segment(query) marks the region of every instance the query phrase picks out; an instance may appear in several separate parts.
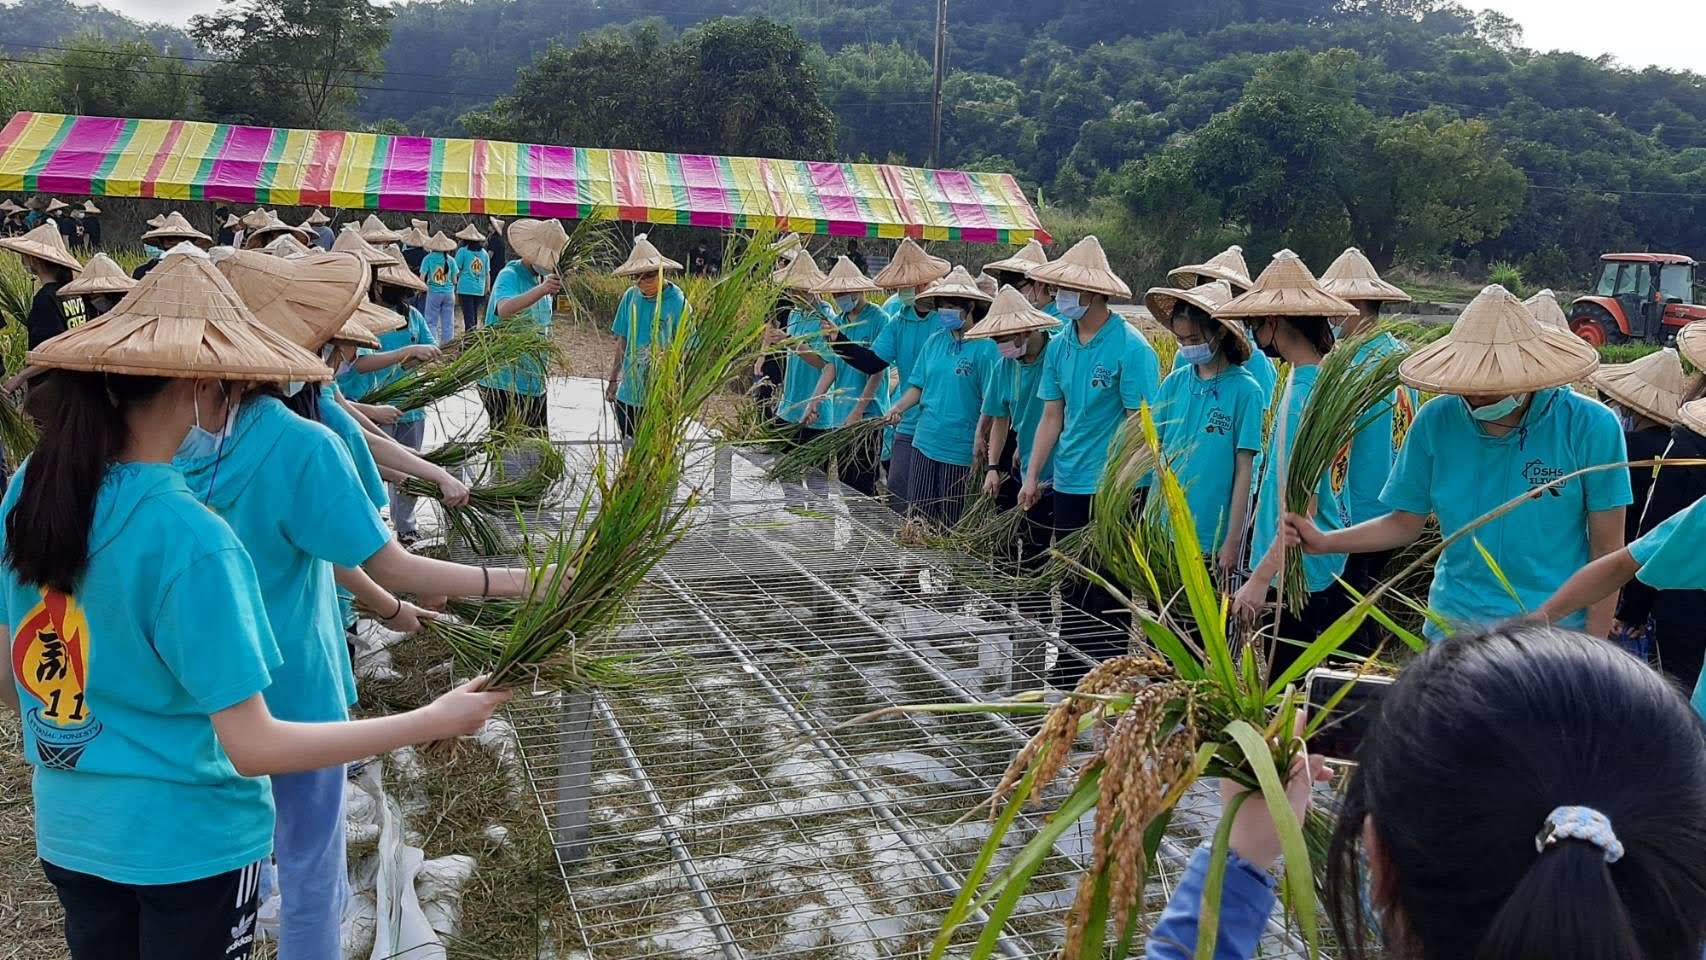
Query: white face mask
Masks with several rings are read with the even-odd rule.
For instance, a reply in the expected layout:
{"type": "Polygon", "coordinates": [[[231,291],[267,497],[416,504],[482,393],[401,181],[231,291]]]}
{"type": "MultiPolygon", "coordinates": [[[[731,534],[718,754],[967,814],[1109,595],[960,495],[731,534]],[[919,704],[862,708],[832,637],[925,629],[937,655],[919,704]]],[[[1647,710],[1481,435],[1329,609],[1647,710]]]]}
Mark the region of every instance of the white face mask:
{"type": "Polygon", "coordinates": [[[1066,318],[1074,321],[1082,317],[1087,311],[1087,306],[1083,304],[1079,291],[1061,289],[1057,291],[1055,297],[1055,307],[1066,318]]]}
{"type": "Polygon", "coordinates": [[[284,384],[282,390],[284,396],[289,397],[293,397],[299,394],[305,386],[305,381],[289,381],[284,384]]]}
{"type": "MultiPolygon", "coordinates": [[[[1469,407],[1469,412],[1473,419],[1482,422],[1488,422],[1500,420],[1515,412],[1527,398],[1528,394],[1516,394],[1480,407],[1469,407]]],[[[1464,405],[1468,406],[1467,398],[1464,405]]]]}
{"type": "Polygon", "coordinates": [[[201,423],[199,402],[193,399],[194,422],[178,449],[176,456],[190,460],[203,460],[217,455],[221,452],[223,443],[231,431],[235,419],[236,411],[235,407],[230,409],[220,431],[216,434],[204,428],[201,423]]]}

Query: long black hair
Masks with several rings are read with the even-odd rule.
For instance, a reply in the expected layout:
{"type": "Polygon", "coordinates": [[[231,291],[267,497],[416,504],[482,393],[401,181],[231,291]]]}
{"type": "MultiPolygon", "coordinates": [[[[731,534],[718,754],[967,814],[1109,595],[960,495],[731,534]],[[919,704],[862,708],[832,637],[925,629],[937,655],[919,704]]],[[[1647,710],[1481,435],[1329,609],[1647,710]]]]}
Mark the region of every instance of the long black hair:
{"type": "Polygon", "coordinates": [[[1350,960],[1366,959],[1365,902],[1357,879],[1364,818],[1372,821],[1392,887],[1385,956],[1426,960],[1698,960],[1706,933],[1706,728],[1681,694],[1644,664],[1605,641],[1567,630],[1530,623],[1514,623],[1448,640],[1424,653],[1387,692],[1361,747],[1329,854],[1327,897],[1335,928],[1350,960]],[[1555,807],[1588,806],[1606,815],[1626,852],[1611,864],[1600,847],[1581,840],[1560,840],[1537,852],[1536,839],[1555,807]]]}
{"type": "Polygon", "coordinates": [[[130,406],[154,398],[170,382],[168,378],[54,371],[39,377],[31,387],[25,407],[40,425],[40,438],[22,478],[22,488],[13,510],[5,518],[7,538],[3,559],[22,582],[71,594],[88,565],[89,541],[100,487],[110,463],[121,454],[129,436],[125,413],[130,406]]]}

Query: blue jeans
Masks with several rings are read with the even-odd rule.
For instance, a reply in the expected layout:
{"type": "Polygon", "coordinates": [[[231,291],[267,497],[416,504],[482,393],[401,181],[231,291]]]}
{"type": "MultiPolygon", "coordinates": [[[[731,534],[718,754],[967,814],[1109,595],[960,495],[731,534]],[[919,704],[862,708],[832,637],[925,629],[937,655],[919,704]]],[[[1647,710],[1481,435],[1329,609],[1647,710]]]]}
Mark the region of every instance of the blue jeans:
{"type": "Polygon", "coordinates": [[[274,844],[281,901],[280,906],[278,958],[282,960],[342,960],[341,921],[350,892],[346,864],[344,808],[345,767],[339,766],[306,772],[276,775],[271,778],[276,811],[274,844]]]}
{"type": "Polygon", "coordinates": [[[451,292],[430,292],[426,295],[424,317],[438,344],[448,343],[456,334],[455,309],[455,295],[451,292]]]}
{"type": "MultiPolygon", "coordinates": [[[[416,498],[402,493],[400,485],[389,485],[389,496],[390,516],[394,529],[400,537],[408,537],[417,534],[416,511],[416,498]]],[[[421,419],[410,422],[398,422],[381,428],[399,443],[417,452],[421,450],[424,439],[425,421],[421,419]]]]}

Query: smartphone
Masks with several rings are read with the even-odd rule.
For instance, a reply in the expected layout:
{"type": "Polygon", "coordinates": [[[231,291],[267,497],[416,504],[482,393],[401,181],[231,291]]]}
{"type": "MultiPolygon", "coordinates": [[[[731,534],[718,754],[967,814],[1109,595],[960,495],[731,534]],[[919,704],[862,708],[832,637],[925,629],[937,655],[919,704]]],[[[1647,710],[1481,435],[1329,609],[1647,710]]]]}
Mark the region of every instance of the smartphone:
{"type": "Polygon", "coordinates": [[[1306,693],[1311,717],[1330,708],[1330,716],[1315,732],[1309,742],[1310,752],[1336,763],[1352,763],[1373,719],[1375,706],[1396,678],[1385,676],[1361,674],[1351,670],[1317,668],[1306,675],[1306,693]]]}

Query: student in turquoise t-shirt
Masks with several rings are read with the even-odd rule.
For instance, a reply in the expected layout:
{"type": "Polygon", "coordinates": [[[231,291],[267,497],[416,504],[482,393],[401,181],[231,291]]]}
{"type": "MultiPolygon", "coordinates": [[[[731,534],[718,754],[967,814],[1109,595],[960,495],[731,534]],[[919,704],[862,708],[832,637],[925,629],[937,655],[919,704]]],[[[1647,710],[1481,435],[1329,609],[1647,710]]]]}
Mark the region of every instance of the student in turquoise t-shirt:
{"type": "MultiPolygon", "coordinates": [[[[813,391],[823,402],[803,414],[801,422],[805,428],[829,431],[869,417],[887,415],[889,396],[887,372],[865,373],[834,353],[832,348],[813,391]]],[[[889,316],[867,297],[879,289],[846,257],[842,257],[813,291],[818,296],[832,299],[834,318],[822,320],[823,344],[828,347],[832,337],[861,348],[869,348],[887,324],[889,316]]],[[[843,458],[846,462],[837,464],[839,481],[868,496],[875,493],[881,457],[881,443],[874,437],[873,442],[843,458]]]]}
{"type": "MultiPolygon", "coordinates": [[[[60,339],[61,352],[36,357],[35,366],[51,370],[32,385],[31,406],[45,433],[0,502],[0,616],[13,665],[4,699],[23,714],[23,748],[32,767],[38,847],[48,878],[60,892],[72,957],[170,956],[187,960],[225,960],[249,957],[261,861],[273,851],[276,812],[266,779],[476,730],[505,696],[460,689],[430,707],[399,716],[340,725],[305,725],[274,718],[263,697],[286,669],[250,558],[227,524],[203,506],[171,463],[175,455],[216,456],[242,383],[218,377],[309,378],[321,364],[310,353],[239,330],[228,320],[219,346],[149,320],[114,346],[102,321],[60,339]],[[83,363],[96,356],[109,373],[55,371],[57,355],[83,363]],[[231,338],[243,349],[241,373],[221,365],[231,338]],[[76,817],[47,815],[72,809],[100,814],[76,817]],[[61,517],[59,528],[22,519],[61,517]],[[181,378],[153,376],[162,368],[182,369],[181,378]],[[133,365],[152,375],[126,374],[133,365]]],[[[169,255],[118,312],[147,315],[162,280],[174,287],[161,315],[180,308],[185,286],[231,313],[243,310],[214,280],[213,268],[169,255]]]]}
{"type": "MultiPolygon", "coordinates": [[[[1445,395],[1423,404],[1402,447],[1382,499],[1389,514],[1335,533],[1324,533],[1293,517],[1287,520],[1306,552],[1351,552],[1402,548],[1422,534],[1430,515],[1437,518],[1442,536],[1451,537],[1510,500],[1546,490],[1452,544],[1437,560],[1429,596],[1430,609],[1446,624],[1479,627],[1526,614],[1542,605],[1577,569],[1624,546],[1624,508],[1633,500],[1627,469],[1600,470],[1552,487],[1552,482],[1586,468],[1625,462],[1625,436],[1614,412],[1569,388],[1598,365],[1597,353],[1568,332],[1536,327],[1519,300],[1499,287],[1489,287],[1471,304],[1446,337],[1413,353],[1400,370],[1408,384],[1445,395]],[[1525,352],[1500,348],[1515,341],[1525,343],[1525,352]],[[1499,569],[1489,566],[1483,548],[1499,569]]],[[[1561,621],[1603,637],[1609,633],[1616,599],[1596,604],[1585,619],[1578,614],[1561,621]]],[[[1437,642],[1445,632],[1430,621],[1426,635],[1437,642]]]]}
{"type": "Polygon", "coordinates": [[[898,424],[910,407],[921,407],[912,443],[916,456],[912,481],[913,504],[937,522],[949,527],[958,521],[969,493],[978,429],[983,416],[984,390],[1001,357],[990,339],[965,339],[976,309],[991,302],[963,268],[956,268],[947,277],[925,290],[923,295],[940,329],[929,338],[905,385],[907,389],[887,416],[892,424],[898,424]]]}
{"type": "MultiPolygon", "coordinates": [[[[381,304],[408,317],[405,327],[378,335],[379,349],[371,354],[358,355],[348,371],[338,377],[339,386],[356,400],[402,376],[410,366],[435,359],[438,355],[437,344],[422,314],[407,303],[411,292],[407,287],[382,282],[379,291],[381,304]]],[[[407,547],[417,542],[416,498],[403,494],[400,484],[392,486],[387,496],[391,521],[402,543],[407,547]]],[[[414,452],[421,451],[425,436],[425,408],[402,411],[396,421],[382,427],[388,436],[414,452]]]]}
{"type": "Polygon", "coordinates": [[[487,292],[491,281],[491,254],[485,249],[486,238],[470,223],[454,237],[461,242],[455,257],[456,275],[456,296],[462,317],[463,331],[471,330],[479,325],[485,313],[487,292]]]}
{"type": "Polygon", "coordinates": [[[456,245],[440,232],[433,236],[426,247],[429,251],[422,261],[419,270],[419,277],[427,286],[423,312],[437,342],[448,343],[455,335],[455,300],[459,274],[455,253],[456,245]]]}
{"type": "Polygon", "coordinates": [[[1172,373],[1164,380],[1153,412],[1162,452],[1185,492],[1198,543],[1205,555],[1214,558],[1223,576],[1230,577],[1242,568],[1244,538],[1247,527],[1254,459],[1263,445],[1264,405],[1260,387],[1244,367],[1252,353],[1243,329],[1229,321],[1217,321],[1211,313],[1233,299],[1230,287],[1220,280],[1185,291],[1169,288],[1151,289],[1145,299],[1152,316],[1172,330],[1179,344],[1172,373]]]}
{"type": "MultiPolygon", "coordinates": [[[[502,322],[531,322],[550,330],[554,298],[563,288],[555,270],[568,238],[559,221],[522,219],[508,225],[511,249],[517,258],[497,273],[488,304],[486,322],[490,326],[502,322]]],[[[548,405],[546,397],[546,373],[537,362],[525,359],[480,380],[479,393],[490,424],[501,425],[517,418],[524,428],[548,434],[548,405]]]]}
{"type": "Polygon", "coordinates": [[[666,349],[688,317],[689,309],[684,292],[675,283],[664,280],[665,270],[681,271],[681,265],[661,254],[643,235],[639,235],[628,261],[612,272],[614,276],[629,278],[633,284],[622,295],[615,310],[611,328],[617,339],[605,390],[606,401],[612,404],[622,441],[631,442],[644,406],[652,351],[666,349]]]}
{"type": "MultiPolygon", "coordinates": [[[[907,384],[926,343],[941,327],[926,306],[920,305],[915,294],[908,299],[896,293],[884,307],[889,319],[871,345],[871,351],[893,368],[900,384],[907,384]]],[[[916,463],[913,439],[921,409],[915,406],[907,410],[896,425],[886,484],[892,508],[899,510],[916,501],[911,485],[916,463]]]]}

